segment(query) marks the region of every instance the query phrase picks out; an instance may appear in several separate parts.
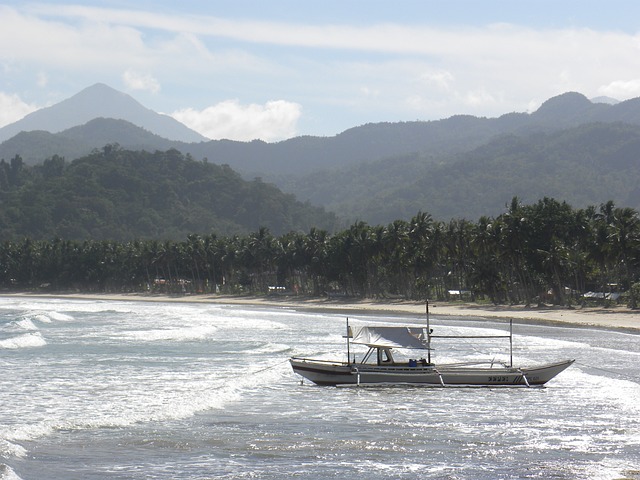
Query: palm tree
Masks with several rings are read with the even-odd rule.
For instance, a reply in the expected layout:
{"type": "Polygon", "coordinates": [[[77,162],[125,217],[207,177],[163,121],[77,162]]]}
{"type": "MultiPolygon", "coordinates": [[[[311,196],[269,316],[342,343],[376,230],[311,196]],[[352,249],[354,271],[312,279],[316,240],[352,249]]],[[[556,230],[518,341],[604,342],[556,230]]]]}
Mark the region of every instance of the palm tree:
{"type": "Polygon", "coordinates": [[[434,221],[430,214],[423,212],[418,212],[409,222],[409,233],[408,258],[413,267],[413,280],[412,278],[413,288],[409,295],[413,298],[419,298],[426,299],[429,295],[429,286],[432,282],[433,269],[439,262],[441,257],[443,236],[441,223],[434,221]]]}
{"type": "Polygon", "coordinates": [[[308,270],[313,286],[313,295],[317,296],[327,289],[328,269],[328,263],[327,252],[329,237],[328,232],[324,230],[319,230],[313,227],[306,237],[304,246],[305,254],[308,264],[308,270]]]}
{"type": "Polygon", "coordinates": [[[547,278],[548,284],[552,286],[552,291],[555,298],[555,303],[561,305],[565,305],[565,279],[570,266],[569,255],[569,250],[557,237],[553,237],[551,243],[549,250],[540,250],[539,252],[542,256],[542,265],[547,278]]]}
{"type": "Polygon", "coordinates": [[[501,227],[500,248],[506,264],[511,266],[509,291],[512,296],[511,301],[517,303],[523,294],[527,306],[531,304],[534,293],[532,288],[533,284],[530,271],[526,261],[530,253],[528,246],[530,239],[531,229],[526,209],[521,206],[518,198],[514,196],[507,212],[499,217],[501,227]]]}
{"type": "Polygon", "coordinates": [[[370,287],[374,281],[371,276],[375,275],[376,265],[372,262],[376,262],[375,256],[379,251],[381,235],[372,236],[372,229],[365,222],[359,221],[354,224],[347,230],[332,237],[328,245],[328,263],[330,279],[337,280],[344,291],[351,295],[366,297],[370,295],[370,287]]]}
{"type": "Polygon", "coordinates": [[[383,230],[382,243],[384,251],[384,268],[386,275],[386,279],[388,283],[387,288],[390,293],[396,294],[400,293],[409,299],[410,295],[409,278],[410,256],[409,223],[403,220],[396,220],[390,224],[383,230]]]}
{"type": "Polygon", "coordinates": [[[217,247],[218,243],[216,234],[210,234],[203,239],[204,259],[205,263],[204,266],[206,273],[207,291],[210,293],[216,293],[218,281],[217,274],[217,268],[216,266],[220,264],[220,259],[219,250],[217,247]]]}
{"type": "Polygon", "coordinates": [[[371,232],[370,228],[365,222],[359,221],[354,224],[345,232],[344,251],[346,258],[347,275],[350,280],[350,289],[352,294],[360,295],[366,297],[369,295],[368,281],[369,263],[371,260],[371,232]]]}
{"type": "Polygon", "coordinates": [[[610,226],[609,241],[613,252],[616,252],[615,257],[619,263],[621,282],[623,287],[629,291],[630,297],[630,308],[637,308],[637,299],[634,291],[631,287],[635,280],[638,263],[640,259],[640,222],[637,212],[630,208],[616,208],[613,212],[613,221],[610,226]]]}
{"type": "Polygon", "coordinates": [[[471,236],[471,246],[473,253],[473,260],[469,274],[469,280],[471,288],[483,295],[487,294],[493,303],[501,303],[504,299],[503,271],[504,267],[500,262],[499,249],[499,236],[500,234],[499,223],[483,215],[472,229],[471,236]]]}
{"type": "Polygon", "coordinates": [[[274,263],[277,244],[274,238],[266,227],[260,227],[258,231],[249,235],[246,245],[245,254],[245,264],[249,269],[253,276],[253,288],[261,292],[266,292],[269,281],[273,282],[275,278],[274,263]]]}
{"type": "Polygon", "coordinates": [[[234,236],[218,240],[216,248],[221,272],[220,282],[224,291],[228,293],[235,292],[238,287],[238,278],[243,265],[241,261],[242,253],[244,249],[243,241],[239,236],[234,236]]]}
{"type": "Polygon", "coordinates": [[[192,280],[195,285],[196,283],[196,292],[202,293],[204,288],[204,282],[201,273],[202,268],[206,269],[206,257],[205,244],[202,238],[196,234],[192,234],[187,236],[187,243],[185,247],[185,251],[186,255],[189,259],[192,266],[192,280]]]}

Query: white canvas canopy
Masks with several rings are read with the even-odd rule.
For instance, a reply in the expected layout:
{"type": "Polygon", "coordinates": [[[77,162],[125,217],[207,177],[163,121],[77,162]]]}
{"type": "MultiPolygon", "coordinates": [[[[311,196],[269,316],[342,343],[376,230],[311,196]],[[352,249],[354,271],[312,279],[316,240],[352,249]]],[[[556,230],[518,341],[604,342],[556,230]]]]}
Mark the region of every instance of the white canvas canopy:
{"type": "Polygon", "coordinates": [[[352,330],[353,336],[352,343],[367,345],[371,347],[405,348],[414,349],[428,349],[426,328],[398,327],[359,327],[352,330]]]}

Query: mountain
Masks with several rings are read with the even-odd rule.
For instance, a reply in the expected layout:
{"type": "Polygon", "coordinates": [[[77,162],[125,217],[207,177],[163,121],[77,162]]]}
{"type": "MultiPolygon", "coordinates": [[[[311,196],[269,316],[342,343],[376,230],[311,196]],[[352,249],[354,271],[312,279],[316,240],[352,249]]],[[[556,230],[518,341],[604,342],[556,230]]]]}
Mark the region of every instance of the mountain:
{"type": "Polygon", "coordinates": [[[516,196],[526,203],[532,203],[546,196],[567,202],[578,209],[612,200],[619,205],[640,209],[640,125],[594,123],[563,130],[525,134],[510,134],[498,137],[473,150],[453,155],[439,162],[428,161],[418,153],[342,169],[334,172],[319,172],[290,183],[286,189],[300,198],[348,216],[348,220],[362,219],[371,224],[387,224],[396,219],[408,219],[419,211],[426,211],[438,219],[464,218],[474,221],[483,215],[496,216],[503,212],[510,199],[516,196]]]}
{"type": "Polygon", "coordinates": [[[260,176],[275,178],[280,175],[304,175],[316,171],[336,168],[402,154],[425,151],[438,155],[467,150],[480,145],[493,136],[517,128],[525,114],[510,114],[508,121],[490,122],[470,116],[456,116],[436,122],[375,123],[353,128],[332,137],[301,136],[275,143],[267,143],[260,140],[245,142],[226,140],[212,140],[207,142],[191,143],[167,140],[123,120],[105,119],[95,119],[85,124],[46,136],[40,131],[24,132],[0,144],[0,158],[8,159],[19,154],[28,165],[38,164],[55,153],[70,159],[87,154],[94,148],[100,148],[108,143],[117,143],[126,148],[138,148],[149,150],[173,148],[198,158],[206,158],[217,163],[225,163],[249,177],[260,176]]]}
{"type": "Polygon", "coordinates": [[[22,119],[0,129],[0,142],[7,140],[21,132],[44,131],[55,133],[84,124],[96,118],[102,117],[126,120],[136,125],[165,138],[187,142],[198,142],[208,140],[176,120],[166,115],[159,114],[145,107],[128,95],[118,91],[104,84],[98,83],[57,104],[36,111],[29,114],[22,119]]]}
{"type": "Polygon", "coordinates": [[[110,118],[96,118],[83,125],[74,127],[55,134],[44,131],[21,132],[10,139],[0,144],[0,158],[11,159],[18,153],[26,164],[33,165],[41,163],[46,159],[52,156],[52,152],[67,159],[74,159],[87,155],[93,150],[109,144],[117,144],[126,149],[152,151],[183,147],[189,144],[169,140],[152,133],[124,120],[118,120],[110,118]]]}
{"type": "Polygon", "coordinates": [[[508,113],[496,118],[481,118],[459,114],[443,120],[369,124],[352,128],[332,137],[302,136],[275,143],[221,140],[193,143],[168,140],[123,120],[99,119],[53,134],[40,131],[22,133],[0,144],[0,157],[8,161],[19,153],[27,164],[37,164],[57,153],[69,160],[116,142],[126,149],[150,151],[175,149],[196,159],[229,166],[247,178],[260,177],[302,200],[340,213],[341,217],[380,223],[413,216],[418,210],[427,211],[437,218],[464,217],[469,219],[498,212],[514,195],[532,202],[545,195],[566,200],[578,207],[611,199],[620,202],[635,202],[636,193],[626,180],[635,179],[634,150],[623,146],[633,140],[640,125],[640,97],[614,104],[593,102],[580,93],[568,92],[549,99],[532,113],[508,113]],[[615,157],[615,170],[610,172],[611,152],[624,152],[627,156],[615,157]],[[558,177],[549,176],[548,172],[563,172],[558,177]]]}
{"type": "Polygon", "coordinates": [[[602,114],[612,106],[604,104],[595,104],[588,100],[584,95],[574,92],[569,92],[557,97],[552,98],[544,102],[531,116],[532,121],[536,124],[547,126],[553,126],[555,129],[574,126],[580,124],[594,121],[598,121],[598,116],[602,114]]]}
{"type": "Polygon", "coordinates": [[[117,127],[112,123],[111,128],[120,132],[110,136],[108,143],[94,122],[76,127],[74,131],[65,130],[57,133],[58,137],[49,144],[45,137],[37,134],[20,138],[20,143],[0,144],[0,158],[8,159],[19,153],[27,164],[39,163],[55,153],[71,160],[114,141],[127,148],[142,148],[148,150],[175,148],[198,159],[206,158],[220,164],[227,164],[249,178],[259,176],[282,185],[291,180],[317,172],[333,170],[379,160],[418,153],[431,159],[444,159],[453,154],[472,150],[501,135],[549,131],[573,127],[592,122],[622,122],[640,125],[640,99],[633,99],[613,105],[591,102],[582,94],[569,92],[547,100],[533,113],[509,113],[496,118],[482,118],[459,114],[443,120],[369,124],[352,128],[332,137],[301,136],[275,143],[268,143],[258,140],[247,142],[217,140],[195,143],[162,139],[146,135],[155,131],[140,132],[130,125],[117,127]],[[64,145],[66,150],[55,151],[55,146],[64,145]],[[134,143],[130,137],[138,138],[134,143]]]}
{"type": "Polygon", "coordinates": [[[606,104],[613,105],[620,103],[620,101],[614,98],[606,96],[600,96],[598,97],[594,97],[589,100],[593,103],[602,103],[606,104]]]}

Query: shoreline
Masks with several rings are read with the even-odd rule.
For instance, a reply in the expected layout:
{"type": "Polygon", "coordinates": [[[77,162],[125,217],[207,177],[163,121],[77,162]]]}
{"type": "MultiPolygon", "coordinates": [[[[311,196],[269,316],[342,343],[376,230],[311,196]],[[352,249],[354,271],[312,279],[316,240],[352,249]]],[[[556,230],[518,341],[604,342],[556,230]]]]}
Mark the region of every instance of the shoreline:
{"type": "MultiPolygon", "coordinates": [[[[425,303],[393,299],[380,300],[368,299],[334,299],[286,296],[260,297],[254,296],[212,295],[196,295],[174,296],[166,295],[134,294],[32,293],[22,292],[20,293],[0,293],[0,297],[49,298],[107,301],[132,301],[223,304],[262,307],[279,307],[340,313],[375,313],[408,314],[414,316],[425,314],[425,303]]],[[[547,324],[621,330],[631,333],[640,334],[640,310],[636,311],[623,306],[574,308],[558,307],[526,307],[519,305],[510,306],[455,302],[429,302],[429,312],[431,316],[448,316],[477,318],[510,319],[524,323],[547,324]]]]}

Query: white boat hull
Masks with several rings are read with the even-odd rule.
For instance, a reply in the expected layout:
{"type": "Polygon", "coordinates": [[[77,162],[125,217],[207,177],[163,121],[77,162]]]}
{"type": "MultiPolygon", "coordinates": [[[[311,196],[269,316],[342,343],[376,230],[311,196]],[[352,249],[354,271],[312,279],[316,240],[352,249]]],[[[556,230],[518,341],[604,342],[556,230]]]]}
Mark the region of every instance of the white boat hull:
{"type": "Polygon", "coordinates": [[[293,357],[290,361],[294,372],[316,384],[334,386],[338,385],[397,384],[408,384],[442,386],[542,386],[571,365],[575,360],[570,360],[533,367],[522,368],[498,366],[488,367],[432,365],[421,366],[395,365],[351,364],[293,357]]]}

